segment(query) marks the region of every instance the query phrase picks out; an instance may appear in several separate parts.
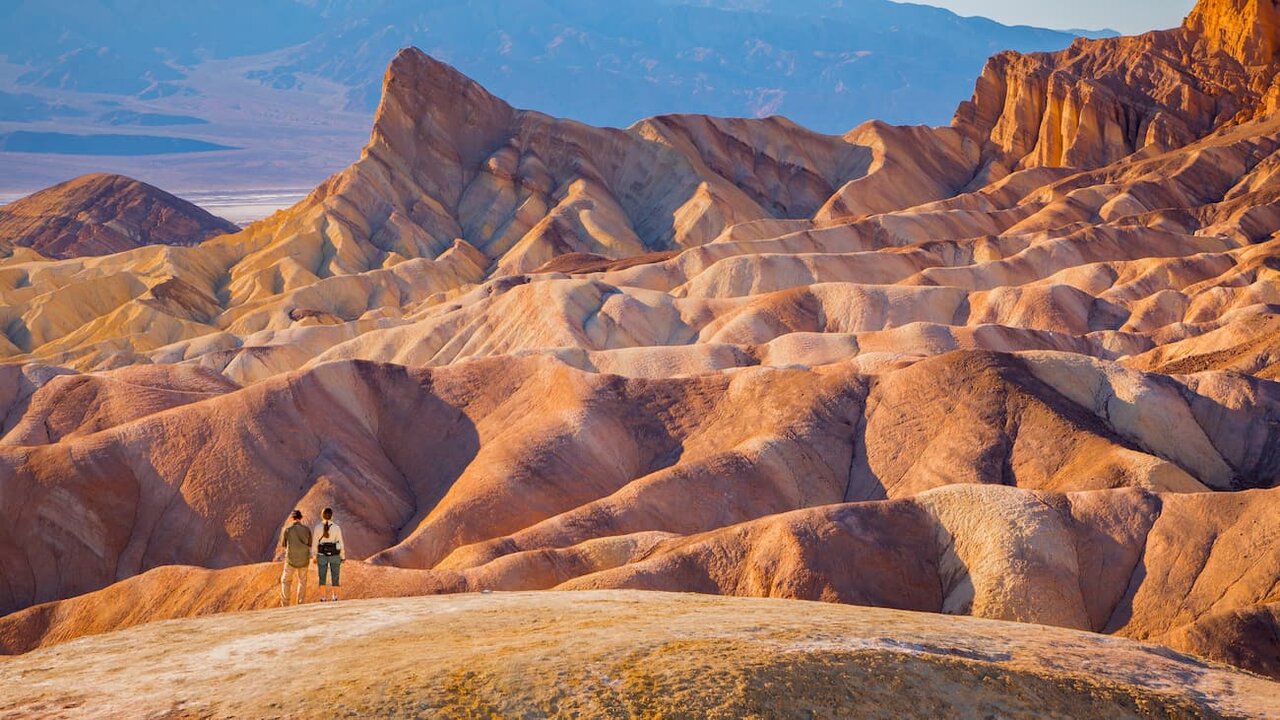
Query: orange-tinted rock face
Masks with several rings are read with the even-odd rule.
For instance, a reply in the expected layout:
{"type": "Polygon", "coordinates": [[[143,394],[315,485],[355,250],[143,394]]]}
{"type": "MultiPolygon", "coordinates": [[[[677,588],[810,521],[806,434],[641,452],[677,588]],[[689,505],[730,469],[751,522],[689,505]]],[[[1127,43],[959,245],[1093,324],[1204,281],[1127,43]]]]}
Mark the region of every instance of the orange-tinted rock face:
{"type": "Polygon", "coordinates": [[[1224,125],[1265,115],[1275,107],[1279,90],[1273,88],[1280,45],[1280,12],[1270,0],[1204,0],[1193,11],[1181,29],[1145,33],[1141,36],[1096,40],[1078,39],[1069,49],[1054,53],[1022,54],[1007,52],[993,57],[979,78],[973,99],[961,105],[952,124],[970,137],[986,143],[986,179],[994,179],[1013,169],[1042,166],[1088,168],[1106,165],[1141,150],[1164,151],[1185,145],[1224,125]]]}
{"type": "Polygon", "coordinates": [[[1201,0],[1186,19],[1184,26],[1200,35],[1211,50],[1221,50],[1246,66],[1269,65],[1280,59],[1280,8],[1271,0],[1201,0]]]}
{"type": "MultiPolygon", "coordinates": [[[[208,577],[226,590],[124,602],[124,598],[153,592],[117,580],[170,564],[226,568],[273,559],[281,517],[297,506],[313,518],[323,506],[337,507],[351,556],[372,564],[359,594],[597,587],[630,587],[825,600],[1034,622],[1203,645],[1211,617],[1268,603],[1277,567],[1275,489],[1229,492],[1244,486],[1272,487],[1280,474],[1270,417],[1280,412],[1280,392],[1239,379],[1179,386],[1169,380],[1056,355],[1009,356],[960,351],[873,378],[836,365],[823,371],[763,369],[660,380],[631,380],[574,370],[545,358],[497,359],[432,370],[365,363],[333,363],[240,390],[175,368],[52,378],[32,394],[0,452],[0,503],[20,509],[0,531],[0,601],[6,611],[102,588],[109,613],[69,599],[53,637],[62,639],[155,618],[263,606],[271,585],[246,569],[208,577]],[[70,404],[97,406],[92,413],[72,415],[70,404]]],[[[47,609],[16,615],[0,629],[15,651],[46,642],[39,624],[51,620],[47,609]]]]}
{"type": "Polygon", "coordinates": [[[238,227],[196,206],[149,185],[119,175],[95,174],[77,178],[0,207],[0,244],[32,248],[46,257],[63,258],[109,254],[147,245],[195,245],[213,236],[238,231],[238,227]]]}
{"type": "MultiPolygon", "coordinates": [[[[456,238],[463,237],[506,272],[527,272],[562,254],[581,251],[614,259],[707,243],[731,223],[768,218],[810,217],[842,183],[865,172],[864,149],[838,138],[816,134],[780,119],[732,120],[673,115],[646,120],[626,130],[601,129],[512,108],[452,68],[412,48],[394,58],[386,74],[384,94],[363,159],[327,183],[291,214],[299,218],[318,211],[353,228],[328,272],[383,261],[378,252],[407,257],[435,257],[456,238]]],[[[299,229],[288,223],[274,235],[277,242],[287,239],[299,229]]]]}

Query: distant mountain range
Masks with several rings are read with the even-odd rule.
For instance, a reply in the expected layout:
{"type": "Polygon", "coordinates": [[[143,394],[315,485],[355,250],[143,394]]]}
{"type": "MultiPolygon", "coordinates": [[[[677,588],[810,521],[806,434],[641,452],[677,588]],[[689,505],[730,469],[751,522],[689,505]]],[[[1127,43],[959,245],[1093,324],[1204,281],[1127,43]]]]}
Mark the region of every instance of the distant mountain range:
{"type": "Polygon", "coordinates": [[[110,160],[13,156],[0,173],[0,190],[33,188],[82,172],[101,169],[125,172],[180,189],[255,182],[258,186],[309,185],[350,161],[366,132],[387,61],[401,46],[416,45],[456,67],[516,104],[598,125],[626,126],[648,115],[683,112],[728,116],[783,115],[822,132],[841,133],[872,117],[896,123],[945,124],[955,106],[972,92],[972,80],[988,56],[1003,49],[1029,51],[1062,49],[1074,33],[1005,25],[932,7],[877,0],[622,0],[605,4],[588,0],[263,0],[249,4],[224,0],[177,4],[160,0],[70,0],[53,4],[26,1],[0,5],[5,38],[0,53],[0,133],[40,132],[41,143],[19,143],[16,148],[41,153],[115,156],[110,160]],[[120,147],[171,148],[206,157],[139,161],[121,155],[120,147]],[[118,138],[96,142],[92,135],[127,131],[140,138],[124,145],[118,138]]]}

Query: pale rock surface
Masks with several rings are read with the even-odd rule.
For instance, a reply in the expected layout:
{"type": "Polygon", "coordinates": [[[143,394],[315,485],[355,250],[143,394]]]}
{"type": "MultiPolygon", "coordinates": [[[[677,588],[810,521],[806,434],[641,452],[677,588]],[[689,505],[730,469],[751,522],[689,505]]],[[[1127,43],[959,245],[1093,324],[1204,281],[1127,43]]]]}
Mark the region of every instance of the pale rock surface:
{"type": "Polygon", "coordinates": [[[65,718],[118,714],[163,714],[170,717],[307,715],[329,712],[366,716],[535,714],[550,717],[624,717],[687,714],[709,717],[780,716],[799,712],[817,718],[873,717],[1004,716],[1151,718],[1175,716],[1265,717],[1280,699],[1278,684],[1151,646],[1032,626],[863,608],[815,605],[798,614],[794,602],[644,593],[596,592],[480,595],[367,601],[164,623],[85,640],[0,663],[0,713],[65,718]],[[317,644],[342,650],[344,671],[336,678],[331,655],[315,651],[317,644]]]}

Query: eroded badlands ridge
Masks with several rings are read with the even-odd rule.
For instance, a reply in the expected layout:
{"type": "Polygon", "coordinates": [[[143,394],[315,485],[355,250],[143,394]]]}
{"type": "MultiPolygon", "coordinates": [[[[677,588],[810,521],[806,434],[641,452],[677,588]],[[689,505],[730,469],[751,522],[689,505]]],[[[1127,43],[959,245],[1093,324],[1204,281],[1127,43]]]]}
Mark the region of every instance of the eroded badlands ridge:
{"type": "MultiPolygon", "coordinates": [[[[1274,418],[1280,405],[1268,382],[1221,374],[1193,375],[1194,387],[1068,354],[1009,355],[960,351],[869,378],[847,362],[812,370],[756,369],[662,380],[633,380],[579,371],[547,358],[482,360],[434,370],[344,361],[229,392],[211,372],[131,369],[102,375],[53,377],[26,400],[0,454],[6,504],[22,509],[1,532],[4,610],[81,593],[169,563],[226,568],[271,558],[279,520],[293,507],[341,506],[351,553],[379,567],[422,569],[416,576],[392,575],[398,586],[420,592],[567,587],[628,587],[826,600],[1037,622],[1167,641],[1268,672],[1275,645],[1268,634],[1220,645],[1198,631],[1212,622],[1232,626],[1241,612],[1271,628],[1280,555],[1276,489],[1242,491],[1276,474],[1274,418]]],[[[10,651],[142,619],[271,605],[271,567],[248,587],[243,574],[197,575],[189,592],[157,591],[184,585],[183,574],[128,579],[102,594],[16,613],[0,622],[10,651]]],[[[384,593],[379,575],[355,587],[384,593]]]]}
{"type": "MultiPolygon", "coordinates": [[[[194,245],[211,237],[237,231],[236,225],[155,187],[119,175],[91,174],[57,185],[0,208],[0,249],[11,255],[13,248],[30,248],[41,256],[56,258],[105,255],[148,245],[194,245]]],[[[20,254],[19,259],[30,259],[20,254]]]]}
{"type": "Polygon", "coordinates": [[[287,212],[197,247],[147,247],[103,257],[50,260],[16,255],[0,262],[5,365],[0,367],[0,503],[15,510],[0,535],[0,639],[10,653],[153,619],[259,607],[270,601],[275,534],[289,509],[339,508],[362,592],[395,595],[486,589],[649,588],[824,600],[1036,622],[1147,639],[1280,676],[1279,386],[1280,120],[1271,113],[1275,29],[1263,3],[1204,1],[1182,28],[1031,56],[997,55],[951,128],[898,128],[872,122],[841,137],[817,135],[784,121],[659,117],[624,130],[599,129],[514,109],[421,51],[405,50],[392,62],[371,140],[361,159],[287,212]],[[150,601],[153,587],[181,588],[150,601]]]}

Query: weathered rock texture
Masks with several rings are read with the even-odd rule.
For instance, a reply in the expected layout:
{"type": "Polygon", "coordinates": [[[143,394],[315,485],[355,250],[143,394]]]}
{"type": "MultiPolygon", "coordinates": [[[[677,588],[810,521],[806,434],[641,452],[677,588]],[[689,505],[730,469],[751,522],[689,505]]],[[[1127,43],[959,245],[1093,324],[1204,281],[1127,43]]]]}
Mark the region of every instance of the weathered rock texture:
{"type": "Polygon", "coordinates": [[[1186,20],[1185,27],[1200,34],[1211,49],[1224,52],[1246,66],[1270,65],[1280,59],[1280,8],[1269,0],[1205,0],[1196,6],[1186,20]]]}
{"type": "Polygon", "coordinates": [[[953,124],[968,137],[984,142],[986,163],[979,177],[990,181],[1012,170],[1033,167],[1096,167],[1112,163],[1140,150],[1155,152],[1181,147],[1219,128],[1269,114],[1280,100],[1280,86],[1275,86],[1280,35],[1277,7],[1271,0],[1205,0],[1199,3],[1181,28],[1116,39],[1096,40],[1079,39],[1068,49],[1054,53],[1021,54],[1009,51],[995,56],[981,74],[973,99],[960,107],[953,124]]]}
{"type": "MultiPolygon", "coordinates": [[[[56,718],[111,715],[271,717],[340,714],[358,716],[511,716],[624,718],[661,716],[858,718],[1011,717],[1071,718],[1268,717],[1280,698],[1280,685],[1153,646],[1065,630],[897,611],[762,600],[616,591],[580,593],[520,593],[365,601],[158,624],[40,651],[0,664],[0,712],[56,718]],[[341,652],[341,672],[331,658],[341,652]]],[[[229,585],[205,586],[210,593],[224,593],[229,585]]]]}
{"type": "Polygon", "coordinates": [[[66,258],[110,254],[148,245],[195,245],[213,236],[239,231],[237,226],[169,193],[131,178],[107,174],[93,174],[79,177],[0,207],[0,246],[31,248],[41,255],[52,258],[66,258]]]}
{"type": "MultiPolygon", "coordinates": [[[[572,369],[548,358],[498,359],[433,370],[345,361],[233,390],[199,373],[142,376],[135,368],[92,378],[59,375],[31,393],[0,454],[0,501],[17,510],[0,535],[0,601],[6,611],[90,591],[170,563],[226,568],[273,558],[280,519],[297,505],[312,517],[324,506],[339,507],[350,553],[378,567],[422,569],[409,586],[420,592],[598,587],[629,587],[822,600],[1012,619],[1184,644],[1228,660],[1231,650],[1205,642],[1200,626],[1225,612],[1251,612],[1276,600],[1280,553],[1276,489],[1212,493],[1206,490],[1276,485],[1278,430],[1264,419],[1280,414],[1280,397],[1240,375],[1193,386],[1065,354],[1005,355],[959,351],[870,378],[843,362],[820,371],[761,369],[660,380],[630,380],[572,369]],[[151,413],[111,412],[120,395],[162,386],[183,387],[187,397],[145,393],[151,413]],[[75,393],[91,393],[97,412],[69,416],[63,409],[75,393]]],[[[249,594],[165,593],[151,601],[127,579],[79,611],[80,599],[33,608],[0,621],[10,651],[148,618],[262,606],[271,586],[231,581],[249,594]]],[[[382,580],[354,585],[376,595],[382,580]]],[[[1246,665],[1266,672],[1266,659],[1246,665]]]]}

